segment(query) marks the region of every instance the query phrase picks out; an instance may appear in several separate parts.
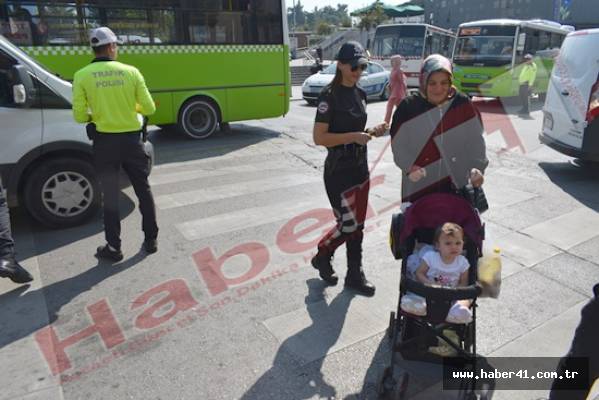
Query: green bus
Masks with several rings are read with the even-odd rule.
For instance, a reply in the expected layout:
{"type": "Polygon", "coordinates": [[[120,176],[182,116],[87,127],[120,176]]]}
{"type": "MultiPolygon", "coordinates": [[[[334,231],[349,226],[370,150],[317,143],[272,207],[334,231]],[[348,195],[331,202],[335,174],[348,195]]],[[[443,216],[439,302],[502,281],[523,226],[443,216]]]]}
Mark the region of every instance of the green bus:
{"type": "Polygon", "coordinates": [[[555,22],[544,20],[530,20],[496,19],[469,22],[460,25],[453,56],[455,84],[460,90],[472,96],[497,97],[510,97],[518,95],[519,86],[518,79],[524,55],[529,53],[533,55],[537,70],[537,76],[532,89],[542,97],[546,94],[548,84],[555,58],[565,37],[573,28],[561,25],[555,22]]]}
{"type": "Polygon", "coordinates": [[[281,116],[288,112],[291,91],[289,68],[289,49],[285,0],[99,0],[62,2],[58,1],[18,1],[0,0],[0,33],[50,70],[65,79],[72,80],[75,72],[92,60],[93,56],[88,44],[88,31],[99,26],[109,26],[122,42],[119,51],[119,61],[136,66],[142,73],[157,105],[157,110],[149,122],[161,126],[176,126],[181,132],[194,139],[204,139],[213,134],[220,123],[281,116]]]}

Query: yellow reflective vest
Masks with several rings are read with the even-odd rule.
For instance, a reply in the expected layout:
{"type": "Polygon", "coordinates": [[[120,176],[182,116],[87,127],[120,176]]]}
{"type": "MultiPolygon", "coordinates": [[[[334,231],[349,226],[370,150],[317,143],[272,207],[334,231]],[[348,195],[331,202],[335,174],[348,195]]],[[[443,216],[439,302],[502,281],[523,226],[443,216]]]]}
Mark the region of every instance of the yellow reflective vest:
{"type": "Polygon", "coordinates": [[[528,82],[529,86],[532,86],[535,80],[536,76],[537,68],[536,64],[533,61],[531,64],[525,63],[523,66],[519,76],[519,83],[520,85],[524,84],[528,82]]]}
{"type": "Polygon", "coordinates": [[[137,113],[148,116],[154,113],[156,109],[154,102],[147,88],[143,77],[137,68],[119,62],[100,58],[75,73],[73,85],[73,111],[74,119],[80,123],[94,122],[98,132],[116,133],[140,131],[142,122],[137,113]]]}

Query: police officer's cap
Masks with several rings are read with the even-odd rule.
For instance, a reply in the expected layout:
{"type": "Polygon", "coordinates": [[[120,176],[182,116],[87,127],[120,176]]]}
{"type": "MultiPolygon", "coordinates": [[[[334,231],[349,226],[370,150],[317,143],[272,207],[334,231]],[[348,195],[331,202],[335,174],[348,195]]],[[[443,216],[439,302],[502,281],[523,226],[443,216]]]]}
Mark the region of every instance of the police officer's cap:
{"type": "Polygon", "coordinates": [[[345,64],[349,64],[354,67],[367,64],[368,62],[364,49],[361,44],[355,41],[348,41],[341,46],[337,54],[336,59],[340,62],[345,64]]]}
{"type": "Polygon", "coordinates": [[[113,43],[117,43],[121,44],[122,43],[111,29],[107,27],[102,27],[94,29],[90,32],[90,43],[91,47],[97,47],[113,43]]]}

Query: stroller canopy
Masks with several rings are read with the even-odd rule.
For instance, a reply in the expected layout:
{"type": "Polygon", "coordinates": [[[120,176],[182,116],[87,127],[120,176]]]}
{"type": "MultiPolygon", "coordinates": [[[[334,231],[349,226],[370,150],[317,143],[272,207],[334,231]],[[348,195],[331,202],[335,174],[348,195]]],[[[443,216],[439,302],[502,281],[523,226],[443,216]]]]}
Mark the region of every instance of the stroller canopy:
{"type": "Polygon", "coordinates": [[[457,195],[445,193],[437,193],[422,197],[409,207],[404,214],[403,226],[400,235],[400,242],[403,242],[419,228],[434,229],[447,222],[452,222],[460,225],[463,229],[466,236],[477,246],[479,253],[482,251],[483,233],[481,221],[477,212],[467,200],[457,195]]]}

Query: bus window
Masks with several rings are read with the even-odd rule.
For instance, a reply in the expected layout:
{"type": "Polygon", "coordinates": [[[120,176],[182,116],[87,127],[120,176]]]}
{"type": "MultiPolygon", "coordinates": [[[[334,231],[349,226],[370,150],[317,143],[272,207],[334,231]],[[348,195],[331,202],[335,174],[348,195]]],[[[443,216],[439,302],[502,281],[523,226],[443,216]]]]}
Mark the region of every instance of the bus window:
{"type": "Polygon", "coordinates": [[[235,1],[232,6],[220,11],[193,11],[186,13],[186,25],[188,29],[190,43],[255,44],[263,44],[278,43],[282,41],[282,24],[278,16],[280,12],[280,2],[276,0],[235,1]]]}
{"type": "Polygon", "coordinates": [[[152,10],[151,13],[152,20],[151,29],[151,35],[155,43],[170,43],[181,42],[176,38],[179,36],[176,27],[176,16],[174,10],[152,10]]]}
{"type": "Polygon", "coordinates": [[[523,63],[523,56],[526,54],[530,54],[534,56],[539,49],[539,31],[533,30],[529,28],[522,29],[526,35],[526,40],[523,53],[519,54],[519,58],[516,63],[523,63]]]}
{"type": "Polygon", "coordinates": [[[397,53],[395,51],[396,46],[395,42],[395,38],[387,36],[388,37],[383,37],[375,39],[373,49],[373,54],[375,54],[379,57],[389,57],[397,53]]]}

